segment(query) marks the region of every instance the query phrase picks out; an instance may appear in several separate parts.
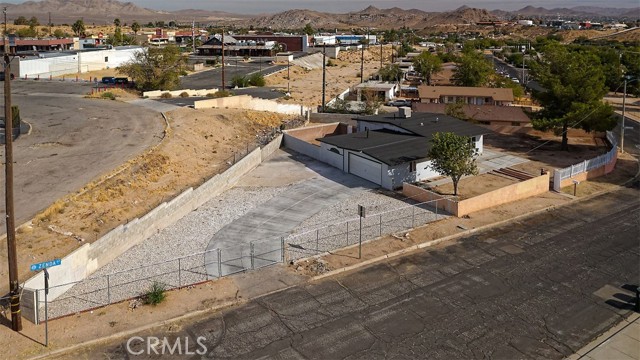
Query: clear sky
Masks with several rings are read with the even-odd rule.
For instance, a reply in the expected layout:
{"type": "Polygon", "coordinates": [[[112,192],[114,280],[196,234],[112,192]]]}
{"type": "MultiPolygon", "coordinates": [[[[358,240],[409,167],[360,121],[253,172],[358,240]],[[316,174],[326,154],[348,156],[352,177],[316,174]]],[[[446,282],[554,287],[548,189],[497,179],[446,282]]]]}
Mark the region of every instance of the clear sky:
{"type": "MultiPolygon", "coordinates": [[[[462,0],[450,0],[446,1],[436,0],[352,0],[345,1],[331,0],[229,0],[222,1],[216,0],[127,0],[139,6],[159,10],[199,9],[224,11],[243,14],[274,13],[290,9],[308,9],[326,12],[340,13],[364,9],[369,5],[381,8],[399,7],[405,9],[414,8],[427,11],[439,11],[452,10],[463,5],[489,9],[516,10],[528,5],[539,6],[549,8],[584,6],[615,7],[628,8],[640,6],[640,0],[583,0],[579,1],[573,0],[462,0]]],[[[0,0],[0,2],[11,3],[22,3],[26,0],[0,0]]]]}

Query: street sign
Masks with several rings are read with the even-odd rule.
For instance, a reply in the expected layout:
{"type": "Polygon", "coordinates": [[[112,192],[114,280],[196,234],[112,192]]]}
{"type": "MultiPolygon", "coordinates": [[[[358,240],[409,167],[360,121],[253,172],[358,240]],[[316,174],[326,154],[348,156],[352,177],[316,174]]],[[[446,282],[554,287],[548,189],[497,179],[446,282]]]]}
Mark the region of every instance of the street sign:
{"type": "Polygon", "coordinates": [[[53,260],[30,265],[30,270],[33,271],[37,271],[51,267],[61,265],[61,259],[55,259],[53,260]]]}

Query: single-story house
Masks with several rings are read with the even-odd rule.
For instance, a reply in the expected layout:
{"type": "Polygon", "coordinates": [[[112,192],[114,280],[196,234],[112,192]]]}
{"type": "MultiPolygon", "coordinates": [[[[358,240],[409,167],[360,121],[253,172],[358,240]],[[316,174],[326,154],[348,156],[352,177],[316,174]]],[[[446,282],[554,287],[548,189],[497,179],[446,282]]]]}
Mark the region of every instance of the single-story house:
{"type": "Polygon", "coordinates": [[[433,134],[440,132],[452,132],[456,134],[470,137],[473,145],[480,154],[483,149],[483,134],[489,132],[484,128],[446,115],[429,113],[411,113],[410,108],[401,108],[399,113],[359,117],[353,118],[357,123],[357,133],[328,136],[316,139],[320,144],[317,156],[322,159],[329,159],[328,163],[346,172],[353,174],[389,189],[394,189],[402,186],[403,182],[413,182],[440,176],[430,165],[428,155],[433,134]]]}
{"type": "Polygon", "coordinates": [[[420,85],[418,89],[421,103],[455,103],[460,101],[465,104],[482,105],[487,105],[510,106],[514,100],[513,90],[509,88],[466,87],[454,86],[434,86],[420,85]]]}
{"type": "MultiPolygon", "coordinates": [[[[530,124],[530,118],[524,112],[521,107],[515,106],[472,105],[465,104],[462,109],[467,119],[473,120],[479,124],[484,125],[515,126],[525,126],[530,124]]],[[[412,110],[418,112],[445,114],[447,104],[433,103],[413,103],[412,110]]]]}
{"type": "Polygon", "coordinates": [[[369,82],[359,84],[355,87],[357,95],[357,101],[364,101],[363,96],[364,95],[365,99],[368,93],[372,93],[380,100],[385,102],[393,99],[396,97],[395,95],[398,89],[398,83],[369,82]]]}

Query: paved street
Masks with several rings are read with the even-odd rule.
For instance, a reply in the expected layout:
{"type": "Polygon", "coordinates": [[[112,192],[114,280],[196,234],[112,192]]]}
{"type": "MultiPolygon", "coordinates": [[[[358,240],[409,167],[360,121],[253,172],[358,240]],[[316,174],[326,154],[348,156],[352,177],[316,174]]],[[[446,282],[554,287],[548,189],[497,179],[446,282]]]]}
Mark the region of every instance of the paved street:
{"type": "MultiPolygon", "coordinates": [[[[122,102],[83,98],[91,89],[91,84],[54,81],[12,81],[12,103],[19,106],[22,119],[33,125],[31,134],[22,136],[14,142],[14,191],[16,223],[21,224],[65,195],[77,190],[99,176],[107,173],[160,141],[164,123],[160,114],[149,111],[142,107],[122,102]]],[[[0,205],[0,233],[5,234],[4,200],[0,205]]],[[[4,193],[4,174],[0,179],[0,191],[4,193]]],[[[4,163],[4,145],[0,152],[4,163]]],[[[4,90],[0,88],[0,94],[4,95],[4,90]]],[[[4,103],[0,109],[4,114],[4,103]]]]}
{"type": "MultiPolygon", "coordinates": [[[[169,337],[171,345],[176,337],[189,338],[190,351],[198,350],[197,338],[203,336],[208,358],[252,358],[375,359],[379,358],[408,359],[467,359],[480,358],[513,359],[559,359],[569,356],[630,314],[633,300],[632,289],[640,279],[639,259],[640,199],[637,188],[626,189],[463,238],[448,246],[432,248],[365,268],[360,271],[296,287],[269,295],[198,321],[172,326],[170,331],[153,330],[136,336],[169,337]]],[[[76,352],[73,357],[108,358],[159,358],[159,355],[147,356],[144,342],[133,342],[132,351],[143,351],[141,357],[126,354],[126,338],[114,343],[76,352]]]]}

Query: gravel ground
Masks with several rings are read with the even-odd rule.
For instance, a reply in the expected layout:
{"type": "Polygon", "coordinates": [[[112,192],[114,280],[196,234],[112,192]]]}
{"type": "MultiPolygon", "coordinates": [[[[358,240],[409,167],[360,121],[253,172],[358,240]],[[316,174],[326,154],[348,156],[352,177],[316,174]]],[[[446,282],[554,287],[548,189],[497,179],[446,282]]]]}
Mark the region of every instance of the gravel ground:
{"type": "MultiPolygon", "coordinates": [[[[204,252],[211,237],[221,228],[277,195],[287,190],[290,186],[275,187],[242,187],[234,188],[211,200],[179,221],[126,252],[107,265],[97,271],[89,278],[73,286],[61,297],[50,303],[48,317],[52,318],[142,295],[154,281],[162,282],[169,288],[205,281],[209,279],[204,264],[204,252]]],[[[284,241],[288,244],[296,244],[303,249],[287,247],[287,260],[294,260],[353,244],[358,241],[359,231],[358,204],[366,207],[367,216],[363,221],[362,240],[371,240],[381,235],[399,232],[435,220],[435,215],[430,208],[423,206],[412,206],[413,201],[391,197],[380,191],[363,189],[347,199],[324,209],[302,223],[284,241]]],[[[270,243],[280,246],[280,239],[273,239],[270,243]]]]}

